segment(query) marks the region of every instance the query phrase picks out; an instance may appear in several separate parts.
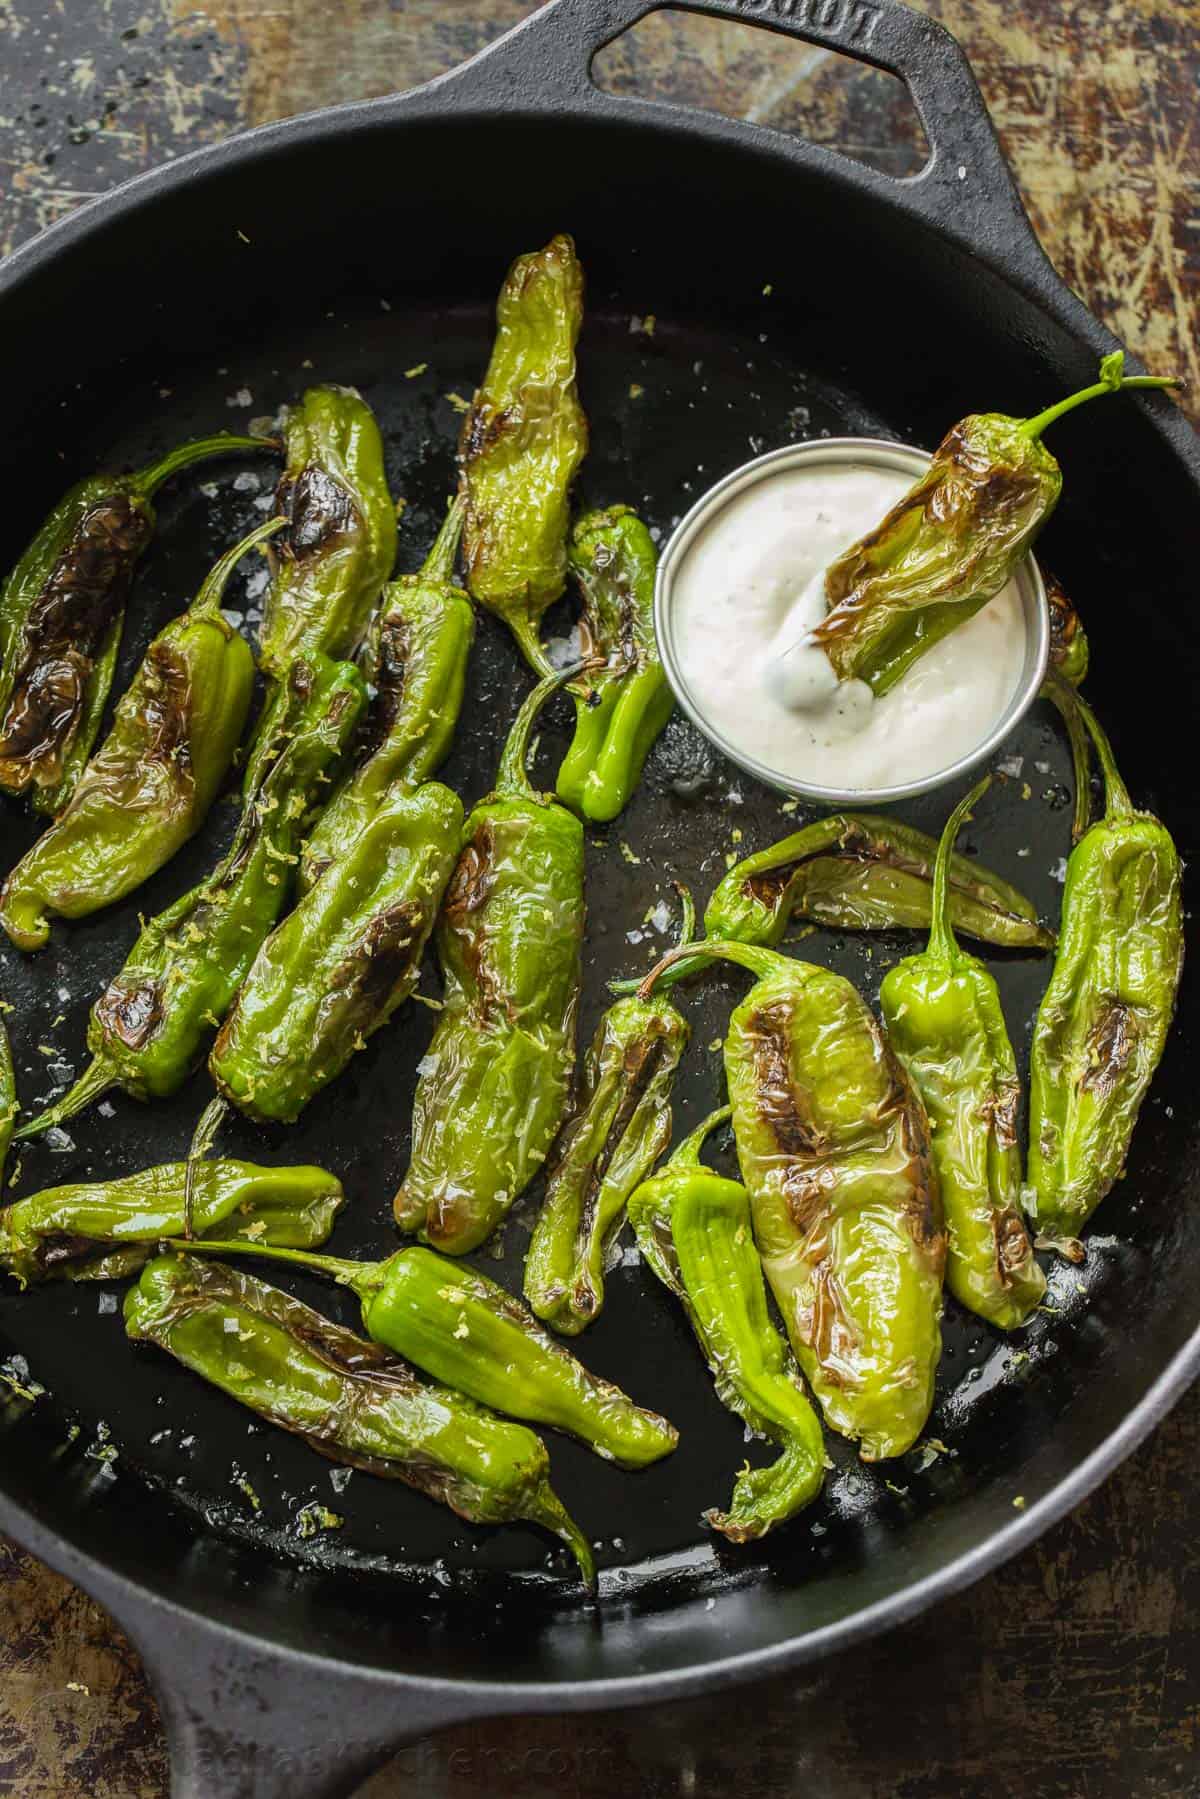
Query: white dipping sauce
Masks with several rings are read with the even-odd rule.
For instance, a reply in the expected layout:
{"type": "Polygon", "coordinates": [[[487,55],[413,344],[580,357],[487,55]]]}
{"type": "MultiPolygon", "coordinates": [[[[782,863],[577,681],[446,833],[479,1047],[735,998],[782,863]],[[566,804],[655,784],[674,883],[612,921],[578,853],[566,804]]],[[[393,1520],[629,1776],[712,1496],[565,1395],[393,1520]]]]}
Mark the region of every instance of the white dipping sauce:
{"type": "Polygon", "coordinates": [[[892,787],[937,774],[984,741],[1012,698],[1024,666],[1027,633],[1020,592],[1012,579],[989,603],[920,658],[888,693],[876,701],[864,682],[837,682],[825,653],[801,640],[825,615],[824,572],[834,558],[879,523],[916,477],[897,470],[831,461],[769,474],[732,496],[689,544],[674,575],[673,636],[682,676],[697,711],[731,745],[787,780],[848,790],[892,787]]]}

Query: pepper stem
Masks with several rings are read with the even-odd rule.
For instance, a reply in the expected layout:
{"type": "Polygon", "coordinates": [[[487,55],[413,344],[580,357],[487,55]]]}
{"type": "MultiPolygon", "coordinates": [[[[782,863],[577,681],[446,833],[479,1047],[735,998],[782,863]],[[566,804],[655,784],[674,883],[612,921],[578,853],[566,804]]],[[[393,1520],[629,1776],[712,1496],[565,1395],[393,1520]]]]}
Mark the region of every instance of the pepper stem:
{"type": "Polygon", "coordinates": [[[1107,736],[1089,705],[1077,693],[1075,697],[1080,714],[1093,742],[1105,781],[1106,818],[1127,817],[1134,813],[1134,808],[1127,788],[1117,768],[1111,746],[1107,736]]]}
{"type": "Polygon", "coordinates": [[[700,1165],[700,1153],[708,1136],[721,1125],[729,1120],[732,1114],[732,1107],[727,1104],[708,1115],[681,1143],[670,1156],[667,1166],[674,1168],[685,1167],[695,1167],[700,1165]]]}
{"type": "Polygon", "coordinates": [[[594,1557],[587,1538],[548,1484],[544,1483],[533,1499],[529,1509],[520,1515],[540,1525],[561,1539],[572,1552],[578,1564],[584,1586],[590,1592],[594,1592],[597,1584],[594,1557]]]}
{"type": "Polygon", "coordinates": [[[61,1124],[75,1115],[118,1084],[116,1073],[108,1062],[96,1056],[76,1083],[59,1101],[23,1124],[13,1132],[13,1141],[27,1140],[61,1124]]]}
{"type": "Polygon", "coordinates": [[[1039,439],[1047,427],[1075,408],[1096,398],[1128,389],[1158,389],[1177,388],[1183,385],[1180,377],[1124,376],[1124,353],[1117,350],[1101,361],[1098,381],[1056,403],[1037,415],[1022,422],[1019,428],[1021,434],[1033,440],[1039,439]]]}
{"type": "Polygon", "coordinates": [[[1049,671],[1044,680],[1040,694],[1055,706],[1063,722],[1071,751],[1075,792],[1072,825],[1072,844],[1078,843],[1090,826],[1091,815],[1090,740],[1080,712],[1078,693],[1074,686],[1055,671],[1049,671]]]}
{"type": "Polygon", "coordinates": [[[141,495],[150,499],[170,477],[200,461],[227,454],[265,449],[277,451],[280,447],[276,439],[222,433],[211,437],[194,440],[177,447],[158,462],[149,465],[132,476],[133,485],[141,495]]]}
{"type": "Polygon", "coordinates": [[[446,584],[452,583],[454,564],[462,532],[465,513],[465,501],[459,496],[450,502],[445,519],[422,567],[421,579],[446,584]]]}
{"type": "Polygon", "coordinates": [[[184,1197],[184,1237],[191,1242],[194,1236],[194,1190],[196,1170],[200,1163],[211,1154],[221,1127],[230,1112],[230,1106],[223,1096],[217,1095],[205,1108],[196,1125],[186,1162],[184,1197]]]}
{"type": "Polygon", "coordinates": [[[528,663],[540,678],[548,678],[556,672],[542,643],[536,626],[525,615],[517,614],[505,619],[528,663]]]}
{"type": "Polygon", "coordinates": [[[166,1247],[215,1255],[248,1255],[252,1257],[279,1261],[317,1273],[353,1290],[364,1301],[380,1284],[379,1271],[386,1265],[332,1257],[240,1239],[222,1240],[206,1237],[202,1239],[165,1239],[166,1247]]]}
{"type": "Polygon", "coordinates": [[[526,766],[533,723],[547,700],[578,673],[582,664],[577,664],[561,671],[552,671],[537,683],[524,700],[511,728],[500,759],[494,789],[497,794],[514,793],[533,799],[538,798],[531,784],[526,766]]]}
{"type": "MultiPolygon", "coordinates": [[[[695,932],[696,914],[694,901],[690,889],[676,880],[673,885],[681,903],[681,922],[675,948],[680,949],[696,946],[695,932]]],[[[645,977],[635,976],[608,982],[608,988],[614,995],[623,996],[637,993],[645,977]]],[[[691,971],[690,967],[673,974],[672,983],[691,971]]],[[[705,966],[702,961],[697,960],[697,968],[705,966]]]]}
{"type": "Polygon", "coordinates": [[[248,552],[278,532],[287,522],[284,517],[278,516],[257,527],[224,554],[212,568],[204,580],[190,610],[194,613],[207,610],[215,611],[220,608],[226,586],[235,567],[248,552]]]}
{"type": "Polygon", "coordinates": [[[953,962],[958,953],[958,945],[950,918],[948,900],[950,862],[960,830],[981,798],[991,785],[991,776],[987,775],[961,800],[950,816],[940,838],[933,874],[931,909],[931,928],[927,951],[946,962],[953,962]]]}
{"type": "MultiPolygon", "coordinates": [[[[714,960],[729,960],[742,967],[759,978],[781,969],[798,967],[798,963],[776,951],[765,947],[718,939],[705,941],[703,946],[704,966],[714,960]]],[[[648,999],[661,979],[676,963],[695,953],[691,946],[681,945],[667,953],[643,980],[637,990],[640,999],[648,999]]]]}

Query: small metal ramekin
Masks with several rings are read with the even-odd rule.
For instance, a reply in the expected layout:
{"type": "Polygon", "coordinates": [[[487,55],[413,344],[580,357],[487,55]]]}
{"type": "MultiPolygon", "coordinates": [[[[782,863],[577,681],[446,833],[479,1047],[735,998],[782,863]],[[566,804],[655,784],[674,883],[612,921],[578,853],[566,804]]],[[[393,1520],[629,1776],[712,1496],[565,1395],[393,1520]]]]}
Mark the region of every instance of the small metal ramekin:
{"type": "Polygon", "coordinates": [[[798,466],[821,462],[893,469],[916,480],[932,460],[928,452],[878,438],[840,438],[803,441],[757,457],[724,477],[691,508],[669,540],[658,567],[654,613],[659,654],[676,699],[693,722],[727,758],[756,779],[783,792],[826,806],[881,806],[914,797],[965,776],[993,754],[1036,699],[1046,671],[1050,642],[1049,612],[1042,575],[1032,555],[1024,557],[1015,574],[1026,623],[1026,653],[1021,675],[1011,700],[991,731],[974,749],[940,771],[916,781],[883,788],[840,789],[802,782],[762,763],[742,751],[709,723],[683,677],[675,638],[673,596],[675,577],[695,537],[733,498],[752,485],[798,466]]]}

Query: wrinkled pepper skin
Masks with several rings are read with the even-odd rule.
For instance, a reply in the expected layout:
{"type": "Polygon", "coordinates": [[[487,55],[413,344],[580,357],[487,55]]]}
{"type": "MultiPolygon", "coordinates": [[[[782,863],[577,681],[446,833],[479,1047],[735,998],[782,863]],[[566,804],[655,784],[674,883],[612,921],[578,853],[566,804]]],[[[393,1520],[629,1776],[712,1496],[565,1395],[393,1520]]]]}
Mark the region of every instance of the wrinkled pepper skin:
{"type": "Polygon", "coordinates": [[[590,1373],[566,1348],[544,1331],[520,1301],[482,1274],[418,1245],[403,1249],[382,1263],[364,1263],[214,1240],[203,1245],[204,1253],[262,1256],[323,1274],[354,1290],[362,1305],[364,1326],[370,1337],[438,1380],[495,1411],[574,1436],[604,1458],[630,1468],[646,1466],[674,1450],[679,1433],[659,1415],[638,1406],[617,1387],[590,1373]]]}
{"type": "Polygon", "coordinates": [[[0,790],[30,794],[37,809],[56,817],[66,808],[94,746],[115,671],[129,588],[137,562],[154,535],[156,519],[152,498],[171,476],[213,456],[275,447],[265,440],[222,435],[182,445],[158,462],[129,475],[95,475],[80,482],[59,500],[0,590],[0,790]]]}
{"type": "Polygon", "coordinates": [[[737,1475],[728,1512],[713,1508],[703,1513],[705,1523],[735,1543],[754,1541],[800,1512],[820,1494],[824,1477],[824,1445],[820,1423],[806,1396],[791,1352],[769,1316],[763,1271],[754,1242],[749,1198],[744,1185],[717,1175],[700,1162],[700,1152],[707,1135],[730,1116],[725,1107],[702,1122],[654,1177],[640,1185],[630,1200],[629,1212],[643,1259],[683,1307],[710,1370],[721,1401],[753,1429],[770,1437],[784,1452],[770,1467],[753,1469],[748,1466],[737,1475]]]}
{"type": "Polygon", "coordinates": [[[584,919],[582,827],[575,816],[531,787],[525,766],[532,723],[546,700],[569,677],[558,673],[542,680],[521,706],[501,759],[495,790],[467,817],[462,850],[447,890],[436,934],[446,995],[415,1094],[411,1161],[393,1206],[398,1225],[448,1254],[466,1254],[492,1233],[544,1161],[565,1113],[574,1061],[584,919]]]}
{"type": "Polygon", "coordinates": [[[19,1109],[17,1095],[15,1071],[7,1029],[0,1016],[0,1187],[3,1186],[5,1165],[19,1109]]]}
{"type": "Polygon", "coordinates": [[[316,657],[294,664],[286,686],[288,705],[265,759],[259,788],[245,806],[230,849],[207,879],[144,925],[124,965],[92,1007],[87,1041],[93,1060],[73,1088],[53,1106],[22,1126],[18,1135],[28,1137],[66,1120],[114,1085],[141,1100],[172,1096],[200,1061],[262,944],[285,907],[306,823],[353,732],[365,702],[365,689],[355,666],[316,657]]]}
{"type": "Polygon", "coordinates": [[[152,642],[137,674],[117,707],[111,731],[80,777],[70,804],[13,869],[0,890],[0,923],[18,948],[35,951],[48,941],[50,914],[79,919],[126,897],[164,865],[201,826],[232,761],[248,712],[254,682],[253,652],[220,611],[228,576],[244,554],[279,528],[274,520],[253,532],[217,562],[190,608],[164,628],[152,642]]]}
{"type": "MultiPolygon", "coordinates": [[[[0,1210],[0,1265],[23,1285],[54,1278],[81,1279],[116,1278],[143,1265],[159,1241],[184,1233],[187,1162],[174,1162],[108,1181],[70,1184],[35,1193],[0,1210]]],[[[193,1177],[193,1231],[200,1236],[219,1234],[300,1250],[318,1247],[327,1240],[344,1199],[338,1179],[315,1166],[265,1167],[236,1160],[222,1159],[196,1164],[193,1177]]]]}
{"type": "Polygon", "coordinates": [[[657,553],[647,528],[629,507],[619,506],[581,518],[573,533],[570,562],[585,597],[581,623],[582,653],[589,670],[576,697],[576,730],[557,777],[557,797],[589,822],[608,823],[624,809],[638,784],[648,753],[670,717],[674,702],[657,651],[653,614],[657,553]]]}
{"type": "Polygon", "coordinates": [[[1074,703],[1076,693],[1087,673],[1090,661],[1090,647],[1077,611],[1056,577],[1045,573],[1045,583],[1051,627],[1049,666],[1040,696],[1050,701],[1058,711],[1066,732],[1071,753],[1075,794],[1071,842],[1078,843],[1091,823],[1091,803],[1090,740],[1078,706],[1074,703]]]}
{"type": "Polygon", "coordinates": [[[1073,849],[1066,868],[1059,951],[1034,1029],[1031,1051],[1029,1181],[1034,1194],[1038,1235],[1064,1240],[1076,1237],[1122,1172],[1141,1105],[1164,1048],[1173,1015],[1183,959],[1182,871],[1178,853],[1168,830],[1152,815],[1135,810],[1117,770],[1108,741],[1085,702],[1076,702],[1094,743],[1105,779],[1106,812],[1073,849]]]}
{"type": "Polygon", "coordinates": [[[412,792],[399,789],[262,945],[217,1038],[208,1065],[218,1091],[252,1119],[293,1123],[314,1095],[342,1072],[354,1054],[409,996],[419,977],[421,958],[455,862],[463,824],[462,804],[450,790],[432,781],[412,792]]]}
{"type": "Polygon", "coordinates": [[[125,1325],[130,1339],[152,1342],[263,1418],[297,1434],[330,1459],[376,1475],[400,1479],[474,1523],[491,1524],[528,1520],[555,1534],[570,1548],[589,1587],[594,1581],[594,1561],[587,1541],[551,1489],[546,1446],[526,1427],[500,1419],[452,1390],[419,1380],[400,1359],[331,1321],[296,1299],[241,1272],[186,1256],[162,1256],[150,1264],[125,1300],[125,1325]]]}
{"type": "Polygon", "coordinates": [[[634,997],[619,1000],[603,1015],[584,1061],[582,1088],[576,1110],[560,1136],[542,1207],[526,1256],[524,1294],[535,1314],[564,1334],[576,1335],[597,1317],[603,1305],[605,1259],[623,1224],[629,1195],[646,1178],[669,1145],[672,1125],[671,1088],[690,1034],[685,1018],[664,998],[657,996],[646,1002],[634,997]]]}
{"type": "Polygon", "coordinates": [[[947,1232],[946,1285],[960,1303],[1003,1330],[1022,1326],[1045,1295],[1046,1280],[1035,1258],[1022,1212],[1022,1168],[1017,1132],[1020,1082],[995,980],[982,963],[959,948],[946,912],[948,859],[959,829],[991,782],[987,778],[968,794],[948,821],[939,850],[934,887],[934,921],[927,950],[890,968],[881,985],[880,1005],[891,1046],[925,1107],[947,1232]]]}
{"type": "Polygon", "coordinates": [[[509,271],[497,305],[497,333],[488,370],[465,419],[459,449],[462,495],[466,504],[463,545],[468,588],[473,598],[507,624],[532,667],[541,675],[550,671],[537,631],[544,611],[562,594],[566,581],[569,489],[588,448],[588,427],[576,386],[576,344],[583,317],[584,279],[571,237],[558,234],[543,250],[517,258],[509,271]]]}
{"type": "Polygon", "coordinates": [[[863,679],[877,696],[886,693],[931,646],[978,611],[1006,584],[1056,505],[1063,485],[1059,464],[1039,440],[1046,427],[1081,403],[1121,389],[1175,385],[1169,380],[1124,377],[1120,352],[1103,359],[1098,382],[1034,417],[1022,420],[999,414],[970,415],[954,426],[937,450],[927,471],[875,529],[833,561],[826,574],[827,615],[811,636],[824,649],[839,679],[863,679]]]}
{"type": "Polygon", "coordinates": [[[399,579],[387,588],[381,612],[371,629],[363,662],[374,693],[356,745],[357,765],[332,796],[302,854],[301,887],[306,892],[329,864],[343,856],[400,783],[414,788],[429,780],[450,750],[463,699],[467,664],[475,629],[474,611],[467,596],[453,582],[453,564],[461,531],[461,502],[455,502],[420,574],[399,579]]]}
{"type": "Polygon", "coordinates": [[[714,958],[733,961],[759,978],[732,1016],[723,1054],[740,1165],[750,1198],[757,1248],[796,1355],[831,1428],[858,1442],[864,1461],[899,1456],[912,1446],[928,1417],[941,1345],[939,1324],[946,1242],[925,1112],[868,1007],[851,983],[832,971],[766,950],[728,942],[707,945],[714,958]]]}

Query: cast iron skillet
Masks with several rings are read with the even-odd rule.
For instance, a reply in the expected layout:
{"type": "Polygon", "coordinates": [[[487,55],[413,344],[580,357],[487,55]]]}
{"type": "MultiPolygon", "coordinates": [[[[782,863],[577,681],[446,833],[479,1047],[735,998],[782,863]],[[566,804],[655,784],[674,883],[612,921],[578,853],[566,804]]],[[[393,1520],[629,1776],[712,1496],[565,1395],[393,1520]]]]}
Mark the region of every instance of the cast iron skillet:
{"type": "MultiPolygon", "coordinates": [[[[403,566],[417,563],[452,481],[453,391],[468,394],[486,358],[491,300],[510,256],[565,228],[576,233],[591,283],[581,376],[596,435],[580,496],[588,503],[631,500],[666,529],[704,485],[755,450],[821,431],[890,434],[926,446],[973,407],[1027,412],[1088,379],[1112,340],[1056,278],[1034,240],[963,57],[941,27],[902,6],[850,0],[697,0],[691,10],[750,19],[893,70],[909,84],[933,151],[921,176],[900,182],[766,129],[597,91],[589,59],[655,0],[556,0],[476,61],[419,92],[261,129],[132,182],[30,243],[0,271],[4,388],[2,563],[70,477],[275,408],[312,378],[357,382],[381,413],[396,491],[407,497],[403,566]],[[654,337],[628,328],[653,311],[654,337]]],[[[871,1472],[838,1446],[825,1501],[765,1548],[720,1548],[695,1522],[702,1505],[722,1501],[745,1449],[740,1426],[717,1405],[678,1311],[636,1266],[614,1271],[606,1314],[580,1346],[591,1363],[671,1414],[684,1433],[675,1459],[632,1477],[555,1441],[555,1483],[601,1545],[602,1597],[588,1606],[535,1532],[475,1532],[406,1490],[359,1476],[335,1494],[327,1466],[155,1355],[126,1349],[112,1289],[66,1288],[0,1298],[0,1354],[23,1353],[48,1397],[3,1408],[0,1525],[107,1605],[143,1651],[164,1706],[180,1795],[343,1792],[403,1737],[487,1713],[617,1705],[714,1687],[813,1659],[906,1618],[1006,1560],[1084,1496],[1162,1417],[1200,1361],[1195,1116],[1186,1072],[1199,1002],[1191,983],[1124,1182],[1102,1210],[1083,1279],[1055,1271],[1053,1304],[1015,1346],[949,1319],[941,1395],[930,1431],[948,1452],[871,1472]],[[318,1495],[347,1522],[300,1546],[295,1512],[318,1495]]],[[[1084,609],[1094,645],[1093,691],[1133,791],[1168,819],[1186,858],[1198,838],[1194,777],[1170,752],[1199,671],[1193,588],[1200,559],[1200,454],[1181,415],[1158,399],[1105,403],[1057,432],[1068,493],[1044,547],[1084,609]]],[[[591,850],[586,1032],[614,970],[643,965],[660,938],[627,942],[676,873],[707,894],[732,846],[768,843],[791,821],[676,721],[628,814],[591,850]]],[[[383,1253],[428,1014],[413,1007],[290,1132],[231,1128],[225,1145],[269,1159],[323,1160],[345,1178],[352,1205],[334,1243],[339,1254],[383,1253]]],[[[80,1062],[86,1006],[129,947],[139,910],[157,909],[209,864],[234,815],[223,807],[199,840],[129,906],[66,930],[38,960],[2,957],[24,1099],[49,1090],[48,1061],[80,1062]]],[[[1053,912],[1067,839],[1064,754],[1050,719],[1035,714],[1008,747],[1010,779],[983,809],[970,841],[1053,912]]],[[[254,519],[258,464],[234,465],[176,491],[137,586],[126,646],[127,669],[220,547],[254,519]]],[[[73,1149],[27,1151],[20,1188],[180,1154],[207,1092],[200,1075],[174,1104],[79,1119],[73,1149]]],[[[483,620],[459,744],[445,774],[467,798],[484,790],[526,677],[500,628],[483,620]]],[[[682,1128],[717,1098],[719,1060],[711,1051],[741,978],[703,983],[689,999],[695,1039],[676,1119],[682,1128]]],[[[804,950],[845,969],[873,994],[885,960],[913,945],[816,938],[804,950]]],[[[1022,1046],[1047,965],[997,958],[1014,1036],[1022,1046]]],[[[517,1281],[528,1211],[508,1228],[500,1273],[517,1281]]],[[[941,792],[905,814],[936,830],[955,795],[941,792]]],[[[7,866],[31,832],[15,807],[5,813],[7,866]]],[[[350,1319],[340,1296],[301,1280],[296,1289],[350,1319]]],[[[547,725],[547,779],[563,717],[547,725]]]]}

